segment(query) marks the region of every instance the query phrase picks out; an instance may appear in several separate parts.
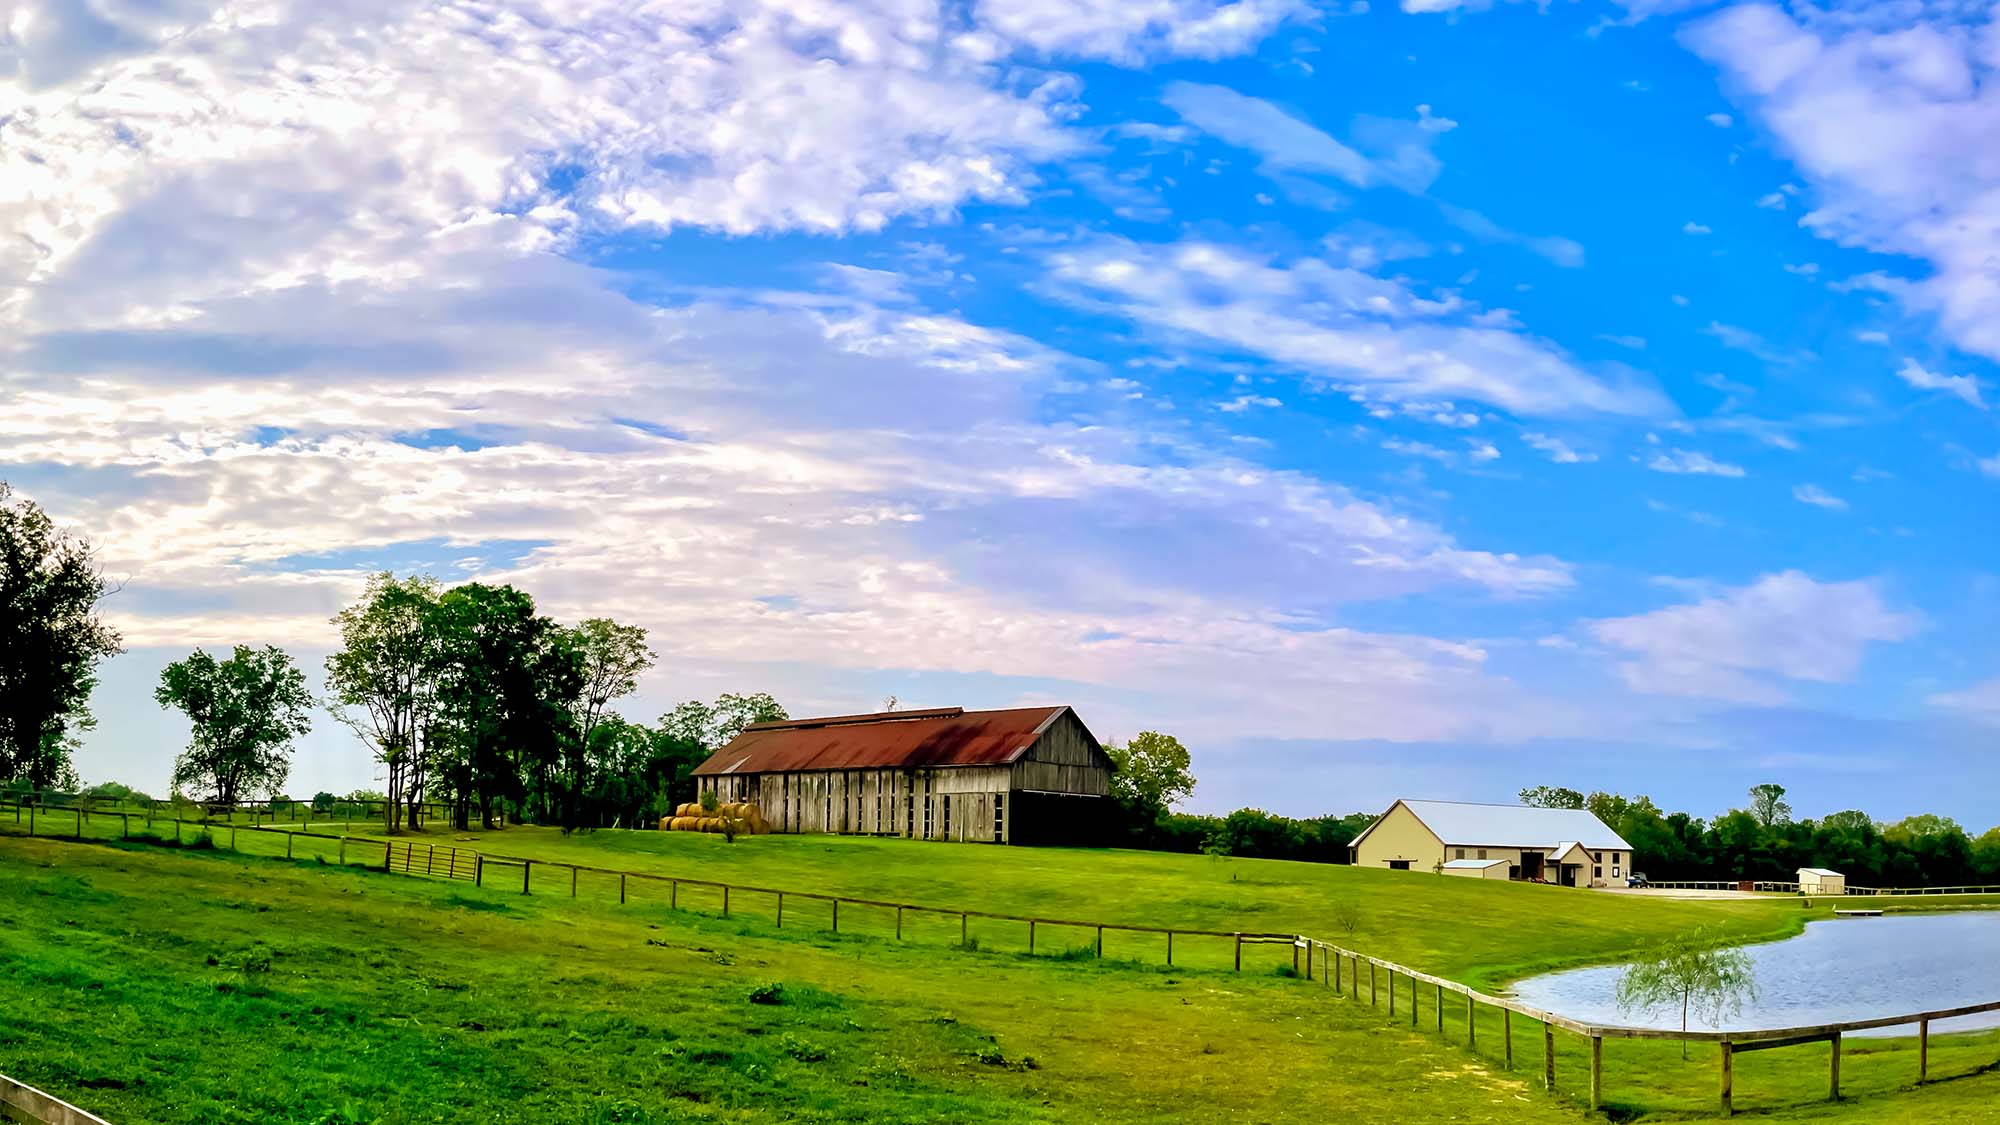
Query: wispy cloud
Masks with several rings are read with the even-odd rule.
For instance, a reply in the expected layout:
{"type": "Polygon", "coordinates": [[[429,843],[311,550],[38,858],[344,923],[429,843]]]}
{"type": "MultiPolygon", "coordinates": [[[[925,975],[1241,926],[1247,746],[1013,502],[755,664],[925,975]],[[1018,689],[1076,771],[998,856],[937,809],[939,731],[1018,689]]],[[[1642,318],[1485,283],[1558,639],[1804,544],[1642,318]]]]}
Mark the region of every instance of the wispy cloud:
{"type": "Polygon", "coordinates": [[[1794,486],[1793,497],[1800,502],[1809,505],[1835,511],[1846,511],[1849,506],[1848,502],[1827,492],[1816,484],[1805,483],[1794,486]]]}
{"type": "Polygon", "coordinates": [[[1598,641],[1626,655],[1619,669],[1626,682],[1639,692],[1775,705],[1787,699],[1787,681],[1838,683],[1853,679],[1870,644],[1907,640],[1923,623],[1918,614],[1892,606],[1879,582],[1870,580],[1824,583],[1796,571],[1785,571],[1698,601],[1631,616],[1592,621],[1587,628],[1598,641]]]}
{"type": "Polygon", "coordinates": [[[1906,358],[1896,372],[1897,377],[1914,389],[1941,392],[1959,399],[1968,405],[1983,411],[1987,409],[1980,382],[1971,375],[1952,376],[1930,371],[1913,359],[1906,358]]]}

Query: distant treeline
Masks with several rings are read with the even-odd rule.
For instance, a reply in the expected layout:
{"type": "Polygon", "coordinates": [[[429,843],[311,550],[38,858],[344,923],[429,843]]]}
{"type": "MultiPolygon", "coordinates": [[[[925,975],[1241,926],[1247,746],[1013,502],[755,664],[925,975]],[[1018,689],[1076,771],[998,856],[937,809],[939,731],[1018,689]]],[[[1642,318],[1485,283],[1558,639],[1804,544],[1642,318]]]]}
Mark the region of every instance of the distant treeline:
{"type": "Polygon", "coordinates": [[[1881,887],[1951,886],[2000,883],[2000,827],[1973,838],[1953,819],[1924,813],[1885,824],[1858,810],[1837,812],[1818,819],[1794,819],[1782,785],[1764,784],[1751,789],[1749,804],[1706,821],[1683,812],[1664,813],[1645,795],[1631,800],[1615,794],[1540,787],[1521,792],[1523,803],[1557,807],[1588,808],[1634,846],[1633,869],[1655,880],[1793,880],[1800,867],[1824,867],[1844,873],[1850,886],[1881,887]]]}

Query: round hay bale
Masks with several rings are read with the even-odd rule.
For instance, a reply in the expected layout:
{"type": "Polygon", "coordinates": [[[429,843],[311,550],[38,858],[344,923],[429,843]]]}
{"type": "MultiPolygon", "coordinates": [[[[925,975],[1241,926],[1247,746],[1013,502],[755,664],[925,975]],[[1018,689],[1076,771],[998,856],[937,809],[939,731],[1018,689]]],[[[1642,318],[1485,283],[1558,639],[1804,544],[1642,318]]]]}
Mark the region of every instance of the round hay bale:
{"type": "Polygon", "coordinates": [[[699,804],[694,802],[686,802],[678,806],[675,813],[676,816],[686,818],[700,816],[701,812],[699,804]]]}

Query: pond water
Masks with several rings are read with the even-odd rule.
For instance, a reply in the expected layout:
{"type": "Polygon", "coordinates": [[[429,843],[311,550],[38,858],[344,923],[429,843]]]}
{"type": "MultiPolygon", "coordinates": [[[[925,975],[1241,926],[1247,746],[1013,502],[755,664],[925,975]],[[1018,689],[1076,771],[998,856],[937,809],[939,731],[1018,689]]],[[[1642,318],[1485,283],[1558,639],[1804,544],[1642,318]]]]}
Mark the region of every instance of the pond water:
{"type": "MultiPolygon", "coordinates": [[[[1816,1025],[2000,1001],[2000,911],[1839,919],[1811,923],[1799,937],[1745,948],[1754,965],[1759,997],[1717,1024],[1690,1014],[1689,1029],[1742,1030],[1816,1025]]],[[[1621,1013],[1614,998],[1623,965],[1552,973],[1519,982],[1512,993],[1525,1003],[1578,1020],[1607,1025],[1679,1028],[1679,1011],[1621,1013]]],[[[1933,1032],[2000,1027],[2000,1013],[1984,1013],[1932,1024],[1933,1032]]],[[[1916,1029],[1913,1025],[1856,1033],[1874,1035],[1913,1035],[1916,1029]]]]}

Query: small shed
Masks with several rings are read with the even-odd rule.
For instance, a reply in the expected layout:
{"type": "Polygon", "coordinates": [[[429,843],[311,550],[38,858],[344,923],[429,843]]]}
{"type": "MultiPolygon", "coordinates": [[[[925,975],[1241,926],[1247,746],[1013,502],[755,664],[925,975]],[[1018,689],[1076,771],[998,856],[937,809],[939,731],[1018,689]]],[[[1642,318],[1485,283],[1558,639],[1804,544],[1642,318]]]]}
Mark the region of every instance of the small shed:
{"type": "Polygon", "coordinates": [[[1441,867],[1442,874],[1461,877],[1506,880],[1510,877],[1510,864],[1506,858],[1485,860],[1471,859],[1446,861],[1441,867]]]}
{"type": "Polygon", "coordinates": [[[1846,890],[1845,878],[1842,873],[1828,869],[1807,867],[1799,869],[1797,873],[1800,892],[1807,895],[1844,895],[1846,890]]]}

